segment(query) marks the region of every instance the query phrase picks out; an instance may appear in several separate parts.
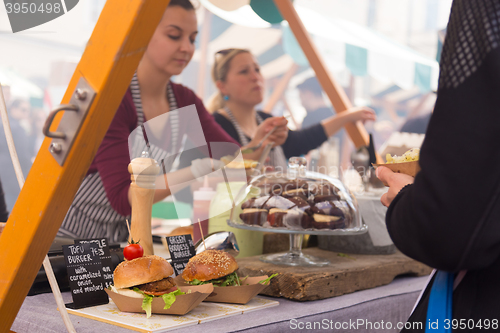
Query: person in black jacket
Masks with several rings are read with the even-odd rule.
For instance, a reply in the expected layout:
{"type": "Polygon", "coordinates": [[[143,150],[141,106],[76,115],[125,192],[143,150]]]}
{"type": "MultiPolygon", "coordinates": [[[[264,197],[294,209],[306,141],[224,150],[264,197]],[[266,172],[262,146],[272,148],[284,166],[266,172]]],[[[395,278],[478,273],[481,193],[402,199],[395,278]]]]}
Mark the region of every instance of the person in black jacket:
{"type": "MultiPolygon", "coordinates": [[[[260,123],[271,116],[267,112],[258,111],[254,108],[263,101],[264,79],[260,72],[260,68],[255,58],[247,49],[227,49],[216,52],[212,73],[212,77],[218,89],[218,93],[209,104],[207,108],[209,112],[213,112],[215,119],[227,132],[231,136],[241,144],[246,145],[252,138],[260,123]]],[[[362,107],[360,108],[353,108],[347,111],[328,118],[317,124],[299,131],[289,131],[287,139],[281,146],[275,146],[271,152],[269,165],[286,168],[286,159],[292,156],[300,156],[319,146],[331,136],[343,127],[346,123],[360,121],[375,120],[375,113],[369,108],[362,107]]]]}
{"type": "MultiPolygon", "coordinates": [[[[440,66],[440,74],[436,105],[421,149],[420,160],[421,171],[414,177],[394,173],[387,168],[377,168],[377,176],[389,185],[389,191],[380,199],[388,208],[386,219],[387,228],[394,243],[404,254],[439,270],[455,274],[452,310],[453,318],[468,324],[457,328],[460,332],[481,332],[487,330],[499,331],[500,325],[500,200],[500,150],[498,146],[500,132],[500,2],[492,0],[473,1],[455,0],[453,4],[440,66]]],[[[409,321],[425,323],[432,281],[411,316],[409,321]]]]}

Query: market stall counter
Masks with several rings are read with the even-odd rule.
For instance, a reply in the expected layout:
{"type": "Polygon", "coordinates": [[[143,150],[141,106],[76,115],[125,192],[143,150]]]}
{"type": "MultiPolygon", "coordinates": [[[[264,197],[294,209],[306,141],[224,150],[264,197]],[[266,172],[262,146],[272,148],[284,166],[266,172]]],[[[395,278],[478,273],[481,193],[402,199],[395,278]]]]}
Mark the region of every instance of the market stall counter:
{"type": "MultiPolygon", "coordinates": [[[[322,331],[326,329],[339,332],[397,332],[401,330],[396,327],[403,324],[408,317],[420,292],[425,285],[428,277],[399,277],[387,285],[327,299],[304,302],[291,301],[287,299],[262,296],[257,297],[268,300],[278,301],[279,305],[263,311],[248,312],[238,315],[228,316],[215,320],[177,329],[174,331],[181,333],[192,333],[201,332],[206,333],[243,331],[262,332],[278,332],[289,331],[293,329],[302,329],[310,331],[322,331]]],[[[52,294],[46,293],[26,298],[11,329],[16,332],[67,332],[58,311],[54,298],[52,294]]],[[[108,332],[118,333],[133,332],[129,329],[74,315],[69,315],[77,332],[81,333],[108,332]]],[[[62,295],[67,303],[71,300],[71,293],[67,292],[62,295]]],[[[144,328],[143,332],[150,331],[144,328]]]]}
{"type": "MultiPolygon", "coordinates": [[[[361,332],[371,331],[359,326],[364,323],[380,325],[389,322],[395,326],[400,322],[404,322],[408,317],[420,291],[424,287],[430,268],[407,257],[398,252],[390,255],[375,255],[345,254],[321,250],[317,248],[307,248],[304,253],[327,258],[332,265],[320,267],[292,267],[261,262],[258,256],[238,259],[240,276],[255,276],[267,274],[279,273],[278,277],[252,303],[242,306],[203,302],[202,307],[184,316],[158,315],[157,321],[163,323],[154,329],[154,316],[146,320],[144,314],[133,314],[121,313],[113,303],[76,310],[78,316],[74,315],[75,310],[71,310],[71,320],[77,332],[131,332],[132,326],[125,322],[125,317],[133,317],[136,322],[135,329],[144,332],[163,332],[168,329],[178,332],[224,332],[246,330],[266,332],[273,331],[285,331],[295,328],[299,329],[316,323],[324,328],[330,325],[343,325],[341,332],[361,332]],[[350,327],[359,327],[355,329],[345,329],[348,322],[350,327]],[[100,321],[95,319],[101,315],[100,321]]],[[[65,327],[52,294],[46,293],[27,297],[12,327],[14,332],[66,332],[65,327]]],[[[168,258],[170,254],[162,244],[154,244],[154,250],[157,255],[168,258]]],[[[62,294],[66,303],[71,302],[71,294],[67,292],[62,294]]]]}

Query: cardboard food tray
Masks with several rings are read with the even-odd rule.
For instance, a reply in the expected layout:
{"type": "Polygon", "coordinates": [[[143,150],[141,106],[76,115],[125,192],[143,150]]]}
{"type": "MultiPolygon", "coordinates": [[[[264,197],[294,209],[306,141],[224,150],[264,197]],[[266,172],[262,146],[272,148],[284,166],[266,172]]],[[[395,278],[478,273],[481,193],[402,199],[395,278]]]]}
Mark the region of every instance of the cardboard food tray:
{"type": "MultiPolygon", "coordinates": [[[[419,161],[411,161],[409,162],[395,163],[377,164],[373,164],[374,167],[383,166],[388,168],[394,172],[397,173],[401,173],[406,174],[413,177],[420,171],[420,168],[419,161]]],[[[383,184],[386,185],[387,187],[387,184],[383,184]]]]}
{"type": "MultiPolygon", "coordinates": [[[[212,293],[214,288],[212,284],[206,284],[208,285],[194,286],[189,285],[185,286],[179,286],[182,292],[187,294],[176,296],[176,300],[169,309],[164,309],[165,303],[161,297],[155,297],[152,302],[152,314],[160,314],[183,315],[187,313],[193,309],[205,299],[205,298],[212,293]],[[187,290],[191,290],[190,294],[187,290]]],[[[106,292],[116,305],[120,311],[124,312],[145,313],[145,312],[142,308],[142,298],[137,298],[121,295],[105,288],[106,292]]]]}
{"type": "MultiPolygon", "coordinates": [[[[269,285],[262,285],[257,282],[267,279],[268,275],[262,275],[264,276],[249,277],[242,281],[242,286],[213,287],[213,293],[203,300],[206,302],[216,302],[220,303],[243,304],[247,303],[258,294],[264,290],[269,285]]],[[[175,280],[178,286],[191,286],[183,280],[181,276],[177,276],[174,280],[175,280]]]]}

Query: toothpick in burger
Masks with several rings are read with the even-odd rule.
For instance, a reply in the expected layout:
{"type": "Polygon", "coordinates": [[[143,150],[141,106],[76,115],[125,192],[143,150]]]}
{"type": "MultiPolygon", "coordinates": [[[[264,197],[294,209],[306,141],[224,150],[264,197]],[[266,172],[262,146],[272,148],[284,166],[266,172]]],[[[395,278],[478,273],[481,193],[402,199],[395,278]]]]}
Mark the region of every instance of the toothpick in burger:
{"type": "Polygon", "coordinates": [[[143,298],[142,309],[146,311],[148,319],[151,315],[151,305],[154,297],[161,297],[165,303],[164,309],[169,309],[176,299],[176,296],[185,294],[175,285],[174,280],[170,277],[174,272],[170,264],[163,258],[153,255],[138,258],[120,263],[115,269],[113,279],[115,284],[110,288],[115,292],[130,297],[139,298],[143,298]]]}
{"type": "Polygon", "coordinates": [[[241,286],[241,281],[236,272],[238,265],[235,259],[229,254],[220,250],[206,250],[192,257],[187,264],[182,274],[182,278],[191,285],[199,285],[211,283],[215,286],[219,287],[230,286],[241,286]]]}

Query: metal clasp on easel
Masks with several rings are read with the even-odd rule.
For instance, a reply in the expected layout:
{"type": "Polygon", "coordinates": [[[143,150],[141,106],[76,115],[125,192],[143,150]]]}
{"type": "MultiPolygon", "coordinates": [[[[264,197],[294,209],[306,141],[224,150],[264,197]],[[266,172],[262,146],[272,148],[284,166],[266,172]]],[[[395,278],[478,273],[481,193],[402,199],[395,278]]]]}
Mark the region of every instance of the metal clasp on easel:
{"type": "Polygon", "coordinates": [[[93,88],[87,82],[84,78],[81,78],[77,85],[69,104],[61,105],[50,112],[43,131],[44,135],[53,139],[49,147],[49,151],[57,162],[62,166],[71,148],[75,137],[79,131],[81,125],[85,119],[87,113],[91,106],[96,94],[93,88]],[[72,111],[70,112],[64,112],[56,132],[51,132],[50,128],[55,117],[60,111],[72,111]]]}

